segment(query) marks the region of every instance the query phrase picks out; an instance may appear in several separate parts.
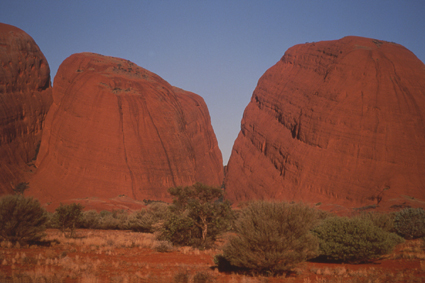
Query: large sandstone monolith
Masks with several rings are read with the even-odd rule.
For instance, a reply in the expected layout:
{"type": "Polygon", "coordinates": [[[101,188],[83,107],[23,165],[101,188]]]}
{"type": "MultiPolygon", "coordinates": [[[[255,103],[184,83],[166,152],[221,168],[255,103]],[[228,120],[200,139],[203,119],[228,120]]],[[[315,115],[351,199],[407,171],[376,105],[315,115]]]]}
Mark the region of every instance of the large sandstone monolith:
{"type": "Polygon", "coordinates": [[[42,141],[36,164],[38,170],[30,182],[29,194],[35,196],[43,203],[95,197],[106,199],[124,195],[135,200],[164,200],[169,199],[167,188],[201,182],[209,185],[220,186],[223,178],[222,158],[211,123],[207,107],[200,96],[174,87],[158,76],[126,60],[89,53],[73,54],[62,63],[55,77],[53,91],[53,103],[46,119],[42,141]]]}
{"type": "Polygon", "coordinates": [[[0,195],[11,193],[20,183],[24,183],[33,168],[28,165],[35,157],[41,140],[42,124],[52,101],[50,83],[50,71],[47,61],[37,45],[29,35],[20,29],[10,25],[0,23],[0,195]]]}
{"type": "Polygon", "coordinates": [[[272,67],[261,77],[243,116],[240,133],[234,145],[227,169],[225,184],[228,196],[235,202],[254,199],[273,199],[342,205],[346,207],[357,207],[390,204],[394,207],[405,202],[416,202],[412,205],[422,205],[425,200],[425,65],[410,51],[398,44],[351,36],[334,41],[328,41],[298,45],[289,49],[278,63],[272,67]]]}

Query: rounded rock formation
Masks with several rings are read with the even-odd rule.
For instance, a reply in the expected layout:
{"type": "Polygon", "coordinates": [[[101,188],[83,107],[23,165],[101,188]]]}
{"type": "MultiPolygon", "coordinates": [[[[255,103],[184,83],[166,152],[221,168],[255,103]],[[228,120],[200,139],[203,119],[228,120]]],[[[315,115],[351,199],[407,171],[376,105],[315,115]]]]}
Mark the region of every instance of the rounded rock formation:
{"type": "Polygon", "coordinates": [[[226,172],[225,183],[227,195],[236,202],[254,199],[274,199],[340,205],[345,207],[384,206],[400,207],[404,205],[423,206],[425,199],[425,65],[412,53],[401,45],[372,39],[351,36],[334,41],[328,41],[298,45],[289,49],[278,63],[272,67],[261,77],[243,116],[240,133],[235,142],[226,172]]]}
{"type": "Polygon", "coordinates": [[[50,82],[50,72],[48,63],[37,45],[31,37],[20,29],[10,25],[0,23],[0,195],[11,193],[21,183],[25,183],[27,176],[32,169],[29,164],[35,158],[41,140],[42,124],[52,101],[50,82]]]}
{"type": "Polygon", "coordinates": [[[107,199],[124,195],[135,200],[169,200],[167,189],[174,186],[189,185],[198,182],[216,186],[221,185],[223,177],[222,158],[211,124],[207,107],[202,98],[195,94],[173,87],[160,77],[126,60],[89,53],[73,54],[61,64],[55,77],[53,91],[53,103],[46,120],[40,151],[36,160],[37,172],[30,180],[30,194],[37,197],[42,203],[63,201],[71,199],[96,197],[107,199]]]}

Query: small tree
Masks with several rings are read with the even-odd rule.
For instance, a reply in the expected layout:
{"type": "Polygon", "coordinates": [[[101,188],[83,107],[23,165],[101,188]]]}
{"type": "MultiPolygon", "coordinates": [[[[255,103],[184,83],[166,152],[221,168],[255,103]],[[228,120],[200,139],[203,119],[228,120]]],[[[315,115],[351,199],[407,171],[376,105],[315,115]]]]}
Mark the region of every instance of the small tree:
{"type": "MultiPolygon", "coordinates": [[[[170,188],[168,191],[174,199],[170,209],[172,214],[165,224],[164,231],[165,238],[171,241],[175,238],[175,233],[185,233],[191,237],[187,239],[200,238],[200,245],[205,245],[208,239],[214,240],[217,235],[227,228],[231,214],[230,203],[227,201],[223,201],[224,193],[222,189],[205,185],[197,183],[189,187],[182,187],[170,188]],[[183,232],[182,227],[185,231],[188,227],[199,229],[199,234],[196,230],[183,232]]],[[[186,243],[176,243],[179,244],[195,244],[194,242],[186,243]]]]}
{"type": "Polygon", "coordinates": [[[38,201],[31,198],[26,198],[21,195],[9,195],[0,199],[0,239],[9,241],[22,243],[34,241],[38,241],[43,237],[46,226],[47,218],[45,210],[41,207],[38,201]]]}
{"type": "Polygon", "coordinates": [[[318,215],[316,210],[302,204],[293,204],[258,201],[250,204],[240,212],[239,218],[236,220],[235,229],[236,233],[224,247],[222,256],[216,258],[218,264],[222,263],[225,265],[229,264],[233,266],[271,275],[278,273],[288,272],[299,263],[316,256],[318,247],[317,239],[310,232],[310,230],[316,222],[318,215]]]}
{"type": "Polygon", "coordinates": [[[59,207],[55,211],[52,221],[57,225],[62,232],[66,232],[66,229],[70,229],[70,237],[74,237],[75,230],[81,220],[82,216],[82,211],[84,207],[80,204],[73,203],[69,205],[64,205],[61,203],[59,207]]]}

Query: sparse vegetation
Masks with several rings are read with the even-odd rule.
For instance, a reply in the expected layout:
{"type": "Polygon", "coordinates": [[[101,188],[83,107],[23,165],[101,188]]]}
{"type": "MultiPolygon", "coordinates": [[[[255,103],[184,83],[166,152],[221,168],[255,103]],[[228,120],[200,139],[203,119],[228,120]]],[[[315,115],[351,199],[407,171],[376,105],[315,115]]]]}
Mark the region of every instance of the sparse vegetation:
{"type": "Polygon", "coordinates": [[[213,282],[213,278],[211,274],[206,272],[198,272],[194,275],[193,279],[193,283],[211,283],[213,282]]]}
{"type": "MultiPolygon", "coordinates": [[[[219,250],[213,249],[202,250],[187,246],[175,247],[169,242],[157,240],[155,234],[129,231],[78,230],[78,237],[71,238],[56,229],[48,229],[42,245],[20,246],[7,241],[0,242],[0,281],[11,282],[139,282],[237,282],[278,282],[281,278],[268,278],[261,276],[283,273],[288,271],[263,272],[258,269],[235,269],[219,250]],[[227,272],[213,272],[210,259],[213,255],[217,266],[228,265],[227,272]],[[166,261],[172,257],[173,261],[166,261]]],[[[374,282],[419,282],[425,275],[425,263],[424,242],[419,238],[400,245],[395,252],[383,259],[382,264],[389,258],[392,265],[390,268],[388,260],[385,264],[357,266],[348,264],[343,265],[308,263],[295,265],[286,281],[291,282],[363,282],[370,280],[374,282]],[[406,259],[412,268],[406,269],[406,259]],[[402,258],[404,263],[397,265],[402,258]]],[[[328,218],[326,215],[313,210],[315,214],[311,222],[315,225],[328,218]]],[[[237,236],[234,230],[220,237],[218,244],[223,240],[227,242],[237,236]]],[[[245,214],[245,208],[239,212],[238,223],[245,214]]],[[[90,215],[100,217],[100,215],[91,210],[90,215]]],[[[112,212],[102,212],[103,216],[112,215],[112,212]]],[[[296,206],[300,204],[284,204],[288,206],[296,206]]],[[[259,255],[254,259],[261,259],[263,255],[259,255]]],[[[275,230],[267,229],[272,234],[275,230]]],[[[269,257],[271,253],[263,253],[269,257]]]]}
{"type": "Polygon", "coordinates": [[[187,272],[181,272],[177,273],[174,277],[174,283],[188,283],[189,281],[189,276],[187,272]]]}
{"type": "Polygon", "coordinates": [[[235,267],[248,269],[252,271],[270,275],[289,272],[299,263],[311,258],[317,256],[318,244],[317,239],[309,232],[317,220],[317,214],[315,210],[302,204],[293,204],[258,201],[250,204],[242,210],[235,224],[235,231],[236,235],[231,238],[223,250],[223,255],[217,258],[217,263],[226,265],[228,263],[235,267]]]}
{"type": "Polygon", "coordinates": [[[158,241],[157,244],[154,245],[155,250],[159,252],[168,252],[172,251],[173,248],[172,243],[171,243],[167,241],[158,241]]]}
{"type": "Polygon", "coordinates": [[[405,208],[395,214],[394,221],[394,229],[398,234],[406,239],[413,239],[420,238],[425,236],[425,211],[421,208],[405,208]]]}
{"type": "MultiPolygon", "coordinates": [[[[142,210],[130,213],[123,210],[97,212],[93,210],[83,212],[81,204],[60,205],[53,214],[45,212],[36,201],[19,194],[0,198],[0,263],[5,266],[12,265],[16,282],[62,282],[72,274],[72,279],[81,278],[82,274],[87,274],[90,281],[100,277],[99,266],[105,267],[97,255],[103,254],[113,257],[125,255],[135,248],[138,254],[149,248],[155,256],[173,256],[178,253],[193,257],[205,253],[213,257],[218,270],[227,272],[214,274],[209,271],[189,268],[185,264],[157,264],[157,270],[173,267],[180,269],[179,273],[167,273],[166,279],[147,274],[120,275],[117,281],[140,282],[157,282],[158,278],[166,282],[213,282],[228,272],[236,272],[240,282],[267,282],[265,278],[261,279],[261,275],[289,275],[299,277],[303,266],[298,264],[314,257],[316,261],[334,261],[350,263],[367,263],[391,252],[395,246],[404,240],[392,231],[396,231],[408,239],[421,238],[425,214],[424,210],[408,208],[396,213],[387,214],[374,212],[364,213],[352,218],[334,216],[329,213],[302,204],[258,201],[247,204],[239,210],[232,211],[229,203],[223,200],[222,189],[196,184],[190,187],[169,189],[174,199],[173,205],[149,200],[142,210]],[[67,234],[58,232],[55,237],[46,237],[39,244],[56,246],[62,245],[63,249],[52,248],[47,256],[31,254],[32,246],[27,253],[13,255],[1,249],[20,249],[22,244],[31,244],[42,239],[47,221],[67,234]],[[44,265],[56,270],[61,269],[66,273],[36,276],[28,272],[16,273],[16,266],[44,265]],[[133,231],[102,231],[78,232],[79,237],[75,237],[76,228],[121,230],[128,229],[133,231]],[[224,244],[221,251],[210,249],[217,236],[230,228],[230,232],[219,238],[218,247],[224,244]],[[95,253],[95,261],[75,254],[95,253]],[[7,231],[18,231],[14,234],[6,235],[7,231]],[[17,224],[32,223],[23,227],[17,224]]],[[[388,282],[405,282],[399,271],[398,280],[392,281],[392,275],[364,270],[324,267],[309,270],[317,275],[316,281],[321,282],[330,276],[344,276],[348,282],[361,282],[365,277],[388,282]]],[[[386,258],[394,259],[421,260],[417,274],[425,274],[425,245],[423,240],[413,240],[399,246],[397,252],[386,258]]],[[[139,264],[134,268],[127,261],[114,260],[109,263],[109,267],[115,270],[129,268],[152,270],[147,263],[139,264]]],[[[0,272],[0,281],[11,279],[0,272]]],[[[312,282],[309,277],[303,277],[305,282],[312,282]]]]}
{"type": "Polygon", "coordinates": [[[389,233],[374,225],[371,221],[357,217],[353,218],[341,217],[332,217],[323,220],[322,224],[314,228],[313,232],[319,240],[320,254],[325,259],[334,261],[355,263],[364,262],[379,258],[382,255],[390,253],[397,244],[403,241],[400,237],[393,233],[389,233]]]}
{"type": "Polygon", "coordinates": [[[46,228],[47,216],[45,210],[40,205],[38,201],[31,198],[27,198],[22,195],[10,195],[0,198],[0,239],[14,243],[18,242],[21,244],[30,242],[39,241],[44,236],[44,232],[46,228]]]}

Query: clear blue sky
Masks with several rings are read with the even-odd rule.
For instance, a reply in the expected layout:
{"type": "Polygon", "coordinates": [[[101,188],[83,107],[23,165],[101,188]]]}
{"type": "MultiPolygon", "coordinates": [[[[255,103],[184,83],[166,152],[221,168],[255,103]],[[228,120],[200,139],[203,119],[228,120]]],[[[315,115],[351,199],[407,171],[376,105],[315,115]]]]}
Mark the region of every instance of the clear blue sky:
{"type": "Polygon", "coordinates": [[[0,22],[17,26],[33,37],[48,60],[53,78],[61,62],[73,53],[90,52],[127,59],[157,74],[173,85],[198,94],[203,97],[208,106],[213,126],[226,164],[239,131],[241,118],[259,78],[266,70],[277,62],[288,48],[299,43],[338,39],[348,35],[364,36],[399,43],[411,50],[421,61],[425,63],[425,0],[401,0],[397,1],[357,0],[314,1],[292,0],[269,1],[265,0],[251,1],[194,0],[116,1],[109,0],[91,1],[3,0],[0,5],[0,22]]]}

